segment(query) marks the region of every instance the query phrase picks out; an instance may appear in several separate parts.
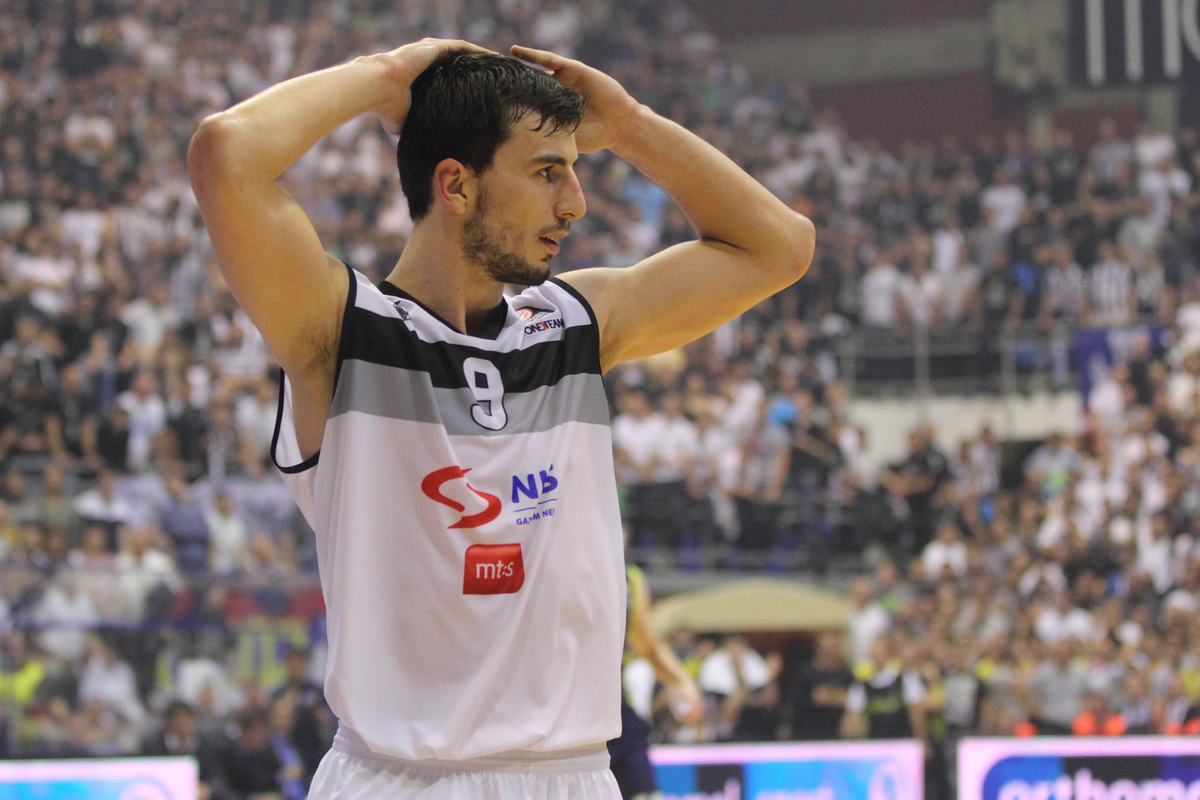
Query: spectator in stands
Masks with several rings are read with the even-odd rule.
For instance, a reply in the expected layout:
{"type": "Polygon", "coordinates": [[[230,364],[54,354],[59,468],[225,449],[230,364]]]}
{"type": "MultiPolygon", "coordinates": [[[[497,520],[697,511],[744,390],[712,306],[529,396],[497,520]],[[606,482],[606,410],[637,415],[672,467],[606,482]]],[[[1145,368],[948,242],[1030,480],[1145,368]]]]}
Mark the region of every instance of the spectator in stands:
{"type": "Polygon", "coordinates": [[[120,747],[123,752],[132,752],[146,713],[138,693],[134,672],[128,663],[120,659],[113,645],[100,636],[92,633],[88,638],[89,655],[81,673],[79,683],[79,702],[87,714],[111,719],[120,740],[120,747]]]}
{"type": "Polygon", "coordinates": [[[909,454],[905,459],[892,465],[881,474],[881,482],[896,501],[905,503],[907,515],[896,550],[903,561],[918,553],[932,537],[935,520],[935,497],[942,485],[949,477],[949,465],[947,459],[935,446],[932,428],[927,425],[913,431],[909,437],[909,454]]]}
{"type": "Polygon", "coordinates": [[[39,644],[47,653],[57,659],[62,666],[70,667],[84,656],[87,648],[87,631],[101,621],[101,616],[91,596],[83,590],[83,583],[78,574],[70,570],[64,570],[56,576],[29,614],[29,619],[42,630],[39,644]]]}
{"type": "Polygon", "coordinates": [[[894,656],[894,645],[890,637],[880,637],[871,646],[870,660],[855,668],[856,681],[849,689],[846,696],[847,730],[860,737],[875,739],[917,738],[923,741],[927,735],[925,709],[926,689],[918,673],[894,656]]]}
{"type": "Polygon", "coordinates": [[[168,704],[162,715],[163,719],[161,728],[143,738],[140,749],[140,755],[152,757],[189,757],[195,759],[198,767],[200,796],[216,800],[226,798],[222,771],[220,744],[203,735],[199,730],[194,712],[186,702],[176,700],[168,704]]]}
{"type": "Polygon", "coordinates": [[[204,519],[210,535],[209,560],[209,570],[214,574],[223,576],[232,574],[244,568],[248,557],[249,535],[246,521],[235,509],[228,492],[222,488],[216,491],[211,505],[205,511],[204,519]]]}
{"type": "Polygon", "coordinates": [[[133,509],[129,503],[117,494],[117,479],[113,472],[107,470],[100,472],[95,486],[79,494],[74,501],[74,509],[84,524],[97,523],[105,528],[109,549],[114,552],[117,550],[117,531],[119,526],[129,524],[133,518],[133,509]]]}
{"type": "Polygon", "coordinates": [[[126,602],[126,618],[133,621],[162,619],[167,612],[173,593],[182,587],[182,583],[173,559],[154,544],[156,532],[148,527],[127,529],[124,545],[116,557],[116,567],[126,602]]]}
{"type": "Polygon", "coordinates": [[[773,737],[777,724],[775,716],[779,700],[777,679],[781,662],[777,655],[766,659],[738,636],[730,636],[701,663],[696,682],[701,692],[717,698],[716,723],[717,739],[723,741],[751,741],[773,737]]]}
{"type": "Polygon", "coordinates": [[[280,779],[283,766],[271,742],[270,714],[264,709],[249,709],[238,717],[238,736],[224,752],[222,770],[229,790],[240,796],[260,794],[280,794],[282,790],[280,779]]]}
{"type": "Polygon", "coordinates": [[[921,562],[926,579],[936,582],[947,576],[953,579],[963,578],[967,574],[968,564],[968,553],[966,545],[961,539],[957,525],[951,521],[943,521],[938,525],[935,539],[925,546],[921,554],[921,562]]]}
{"type": "Polygon", "coordinates": [[[1068,734],[1083,708],[1083,697],[1086,687],[1085,676],[1073,658],[1076,643],[1065,639],[1053,644],[1050,649],[1050,658],[1040,663],[1029,678],[1027,689],[1031,719],[1041,734],[1068,734]]]}
{"type": "Polygon", "coordinates": [[[307,794],[306,767],[298,752],[294,739],[294,724],[295,697],[288,692],[272,701],[269,707],[270,744],[281,767],[278,777],[281,795],[287,800],[304,800],[307,794]]]}
{"type": "Polygon", "coordinates": [[[655,431],[660,422],[643,391],[631,390],[619,396],[618,401],[621,412],[613,421],[614,458],[620,481],[628,490],[626,522],[632,533],[635,547],[649,545],[648,531],[652,513],[650,506],[653,463],[652,445],[655,431]]]}
{"type": "Polygon", "coordinates": [[[846,693],[855,679],[842,653],[840,637],[835,632],[823,631],[816,637],[816,651],[811,662],[796,669],[788,683],[780,710],[780,724],[777,738],[784,740],[802,740],[831,741],[841,737],[846,693]]]}
{"type": "Polygon", "coordinates": [[[199,575],[208,569],[209,559],[210,533],[203,505],[186,484],[182,475],[177,472],[167,477],[166,486],[169,498],[160,513],[159,523],[171,546],[180,573],[185,576],[199,575]]]}
{"type": "Polygon", "coordinates": [[[660,400],[661,411],[655,423],[642,431],[650,439],[645,445],[649,450],[651,468],[650,479],[646,487],[646,501],[649,513],[647,522],[656,532],[656,541],[675,549],[682,545],[689,521],[688,508],[690,502],[685,480],[695,464],[699,442],[696,428],[683,412],[682,399],[677,392],[666,392],[660,400]]]}
{"type": "Polygon", "coordinates": [[[67,565],[81,591],[90,598],[101,618],[108,621],[115,621],[124,618],[126,602],[119,579],[114,555],[106,547],[107,534],[101,525],[90,525],[84,533],[81,546],[68,554],[67,565]]]}
{"type": "Polygon", "coordinates": [[[890,615],[873,597],[874,587],[870,577],[860,577],[854,581],[851,592],[852,609],[850,613],[849,628],[854,665],[865,662],[869,659],[875,641],[890,630],[892,622],[890,615]]]}
{"type": "Polygon", "coordinates": [[[284,665],[287,674],[286,681],[272,692],[272,703],[287,701],[290,712],[291,726],[286,732],[289,741],[304,764],[304,786],[309,784],[321,759],[331,746],[336,721],[325,700],[323,688],[308,677],[310,663],[309,654],[305,648],[293,644],[288,647],[284,656],[284,665]]]}

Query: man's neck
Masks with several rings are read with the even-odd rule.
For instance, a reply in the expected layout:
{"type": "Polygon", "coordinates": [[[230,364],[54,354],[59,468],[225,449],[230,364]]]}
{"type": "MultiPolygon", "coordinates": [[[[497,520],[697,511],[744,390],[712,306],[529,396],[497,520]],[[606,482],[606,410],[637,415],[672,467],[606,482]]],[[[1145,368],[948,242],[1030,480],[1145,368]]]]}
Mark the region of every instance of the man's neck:
{"type": "Polygon", "coordinates": [[[492,310],[503,300],[503,285],[487,276],[481,267],[466,258],[460,245],[461,233],[458,229],[431,216],[416,224],[397,264],[387,278],[388,282],[403,290],[461,332],[471,334],[478,330],[492,310]]]}

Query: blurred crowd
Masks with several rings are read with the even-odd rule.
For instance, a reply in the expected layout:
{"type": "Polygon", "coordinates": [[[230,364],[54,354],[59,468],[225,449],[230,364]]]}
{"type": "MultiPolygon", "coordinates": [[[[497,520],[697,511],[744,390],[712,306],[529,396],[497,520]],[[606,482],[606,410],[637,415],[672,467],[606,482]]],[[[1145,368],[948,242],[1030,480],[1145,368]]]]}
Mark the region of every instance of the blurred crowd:
{"type": "MultiPolygon", "coordinates": [[[[319,612],[305,648],[274,653],[288,668],[270,686],[231,668],[230,612],[296,615],[295,587],[313,587],[313,539],[269,462],[278,376],[261,339],[222,283],[186,175],[186,146],[200,120],[282,79],[429,35],[462,37],[499,50],[519,41],[580,58],[616,76],[637,98],[710,140],[819,227],[817,257],[804,280],[691,346],[610,373],[618,479],[635,557],[697,566],[825,569],[830,553],[863,553],[875,577],[857,585],[850,659],[823,643],[814,662],[757,656],[742,642],[679,642],[711,697],[723,697],[704,726],[663,736],[698,739],[799,736],[823,719],[823,734],[897,732],[908,708],[933,749],[968,731],[1071,730],[1085,713],[1102,729],[1118,714],[1129,731],[1181,726],[1200,689],[1200,553],[1190,527],[1200,508],[1200,447],[1193,436],[1200,397],[1200,139],[1194,131],[1121,130],[1106,120],[1086,143],[1061,130],[1037,148],[1021,134],[907,144],[897,152],[849,137],[834,112],[813,108],[804,84],[754,80],[681,5],[640,0],[576,3],[565,0],[264,0],[238,5],[210,0],[24,0],[0,15],[0,616],[6,633],[0,653],[4,754],[97,754],[204,749],[202,768],[214,797],[266,790],[297,798],[332,730],[313,678],[321,673],[319,612]],[[995,363],[1002,334],[1048,338],[1046,367],[1060,386],[1084,377],[1089,409],[1085,434],[1046,441],[1003,481],[1000,445],[987,430],[945,453],[928,427],[914,431],[904,459],[879,464],[862,430],[849,423],[836,351],[842,339],[860,332],[950,334],[978,344],[977,364],[995,363]],[[1079,346],[1094,331],[1133,331],[1116,346],[1079,346]],[[840,677],[809,690],[801,677],[827,669],[840,677]]],[[[394,140],[367,117],[336,130],[283,176],[333,255],[378,280],[391,270],[412,227],[394,172],[394,140]]],[[[596,153],[577,165],[590,208],[574,225],[555,268],[624,267],[694,235],[669,197],[616,158],[596,153]]]]}

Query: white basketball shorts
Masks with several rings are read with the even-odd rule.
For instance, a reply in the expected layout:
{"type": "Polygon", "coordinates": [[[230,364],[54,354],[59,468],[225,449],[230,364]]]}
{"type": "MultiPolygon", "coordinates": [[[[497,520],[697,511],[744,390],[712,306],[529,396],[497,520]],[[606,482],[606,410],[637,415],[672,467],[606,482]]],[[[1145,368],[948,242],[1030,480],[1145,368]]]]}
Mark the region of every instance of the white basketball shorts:
{"type": "Polygon", "coordinates": [[[408,760],[385,757],[370,751],[356,734],[343,727],[339,729],[332,748],[322,760],[316,772],[307,800],[620,800],[620,792],[609,767],[609,757],[604,745],[564,753],[536,754],[525,751],[518,755],[502,754],[497,756],[466,761],[408,760]]]}

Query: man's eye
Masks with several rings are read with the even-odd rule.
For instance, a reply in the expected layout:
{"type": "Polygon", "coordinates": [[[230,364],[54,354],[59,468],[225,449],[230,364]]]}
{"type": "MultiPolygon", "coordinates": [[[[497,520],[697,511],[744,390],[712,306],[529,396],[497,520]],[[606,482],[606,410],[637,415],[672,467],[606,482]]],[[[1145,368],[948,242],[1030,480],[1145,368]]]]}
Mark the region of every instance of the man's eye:
{"type": "Polygon", "coordinates": [[[538,174],[547,179],[550,179],[553,168],[551,167],[547,167],[540,170],[538,174]]]}

